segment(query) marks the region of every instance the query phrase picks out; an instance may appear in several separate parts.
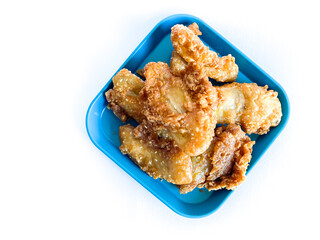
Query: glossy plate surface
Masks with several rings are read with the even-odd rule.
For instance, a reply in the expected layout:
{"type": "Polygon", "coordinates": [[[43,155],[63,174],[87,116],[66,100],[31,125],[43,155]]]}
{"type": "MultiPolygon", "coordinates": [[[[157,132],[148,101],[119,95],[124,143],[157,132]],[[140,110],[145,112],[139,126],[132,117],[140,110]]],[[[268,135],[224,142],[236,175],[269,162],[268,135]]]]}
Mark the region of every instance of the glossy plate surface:
{"type": "MultiPolygon", "coordinates": [[[[289,102],[286,94],[282,87],[259,67],[249,59],[240,51],[204,22],[198,18],[190,15],[183,15],[179,14],[166,18],[156,25],[152,30],[133,52],[119,69],[126,68],[135,73],[138,69],[143,68],[146,63],[153,61],[163,61],[169,63],[173,48],[170,39],[170,30],[173,25],[178,24],[188,25],[194,22],[198,24],[202,34],[201,38],[204,43],[222,56],[232,54],[235,58],[240,70],[238,77],[237,82],[254,82],[261,86],[268,85],[270,89],[277,91],[282,105],[283,116],[280,124],[276,127],[271,129],[268,134],[260,136],[252,134],[251,139],[256,141],[253,150],[252,159],[249,166],[248,173],[284,128],[288,120],[289,114],[289,102]]],[[[215,211],[228,197],[233,192],[228,190],[222,190],[211,192],[204,190],[202,192],[196,189],[192,192],[185,195],[180,195],[177,187],[164,181],[155,180],[147,175],[126,156],[121,153],[119,149],[120,144],[118,132],[119,126],[123,124],[113,113],[111,110],[107,109],[107,104],[104,93],[112,87],[112,75],[108,82],[98,94],[89,107],[86,118],[86,125],[88,134],[93,143],[104,153],[120,167],[148,190],[171,209],[182,216],[194,218],[207,216],[215,211]]],[[[131,124],[136,125],[135,121],[130,121],[131,124]]],[[[213,80],[213,85],[218,85],[213,80]]]]}

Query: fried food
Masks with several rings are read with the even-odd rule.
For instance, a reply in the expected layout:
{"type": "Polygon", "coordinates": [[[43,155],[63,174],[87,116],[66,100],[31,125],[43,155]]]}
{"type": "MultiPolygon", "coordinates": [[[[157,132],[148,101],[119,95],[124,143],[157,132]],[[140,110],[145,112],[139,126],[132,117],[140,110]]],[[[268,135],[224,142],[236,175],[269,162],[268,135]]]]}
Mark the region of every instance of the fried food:
{"type": "MultiPolygon", "coordinates": [[[[218,93],[218,102],[216,114],[218,124],[228,124],[235,123],[240,124],[246,133],[250,134],[254,133],[259,134],[266,134],[271,128],[276,126],[280,123],[282,115],[281,104],[277,96],[277,92],[271,90],[267,90],[267,86],[261,87],[253,83],[231,83],[219,87],[215,87],[218,93]]],[[[143,81],[127,70],[121,70],[115,77],[114,79],[116,83],[114,89],[107,92],[107,98],[111,107],[117,116],[124,122],[129,116],[140,122],[144,119],[143,106],[137,95],[132,93],[140,91],[145,85],[143,81]]],[[[171,97],[176,101],[177,97],[171,97]]]]}
{"type": "Polygon", "coordinates": [[[226,56],[220,58],[215,52],[210,50],[209,47],[205,46],[204,44],[197,35],[202,34],[195,23],[191,26],[187,27],[183,25],[179,24],[172,27],[171,32],[171,40],[174,48],[177,54],[173,54],[171,61],[171,66],[174,70],[172,71],[175,73],[184,73],[181,70],[184,63],[181,59],[176,59],[179,55],[185,62],[185,64],[190,63],[195,63],[200,65],[204,70],[207,76],[214,79],[219,82],[230,82],[234,81],[237,77],[239,70],[234,58],[230,55],[226,56]]]}
{"type": "Polygon", "coordinates": [[[239,70],[234,58],[230,55],[220,58],[216,53],[205,46],[198,36],[202,34],[197,24],[193,23],[187,27],[178,24],[172,27],[171,40],[174,48],[170,62],[171,69],[165,62],[151,62],[136,72],[142,79],[123,68],[113,78],[113,88],[105,93],[109,108],[124,122],[130,117],[134,119],[140,124],[135,128],[129,125],[121,126],[119,130],[119,135],[121,144],[120,149],[123,154],[127,154],[142,170],[155,179],[161,178],[180,187],[180,193],[185,194],[196,188],[206,188],[210,191],[225,188],[230,190],[235,188],[245,180],[245,175],[250,159],[254,143],[245,133],[266,134],[271,128],[279,124],[282,116],[281,105],[276,91],[268,90],[268,86],[261,87],[254,83],[234,83],[213,87],[208,77],[212,78],[219,82],[230,82],[236,80],[239,70]],[[215,129],[217,123],[227,125],[215,129]]]}
{"type": "Polygon", "coordinates": [[[198,36],[203,34],[202,33],[200,30],[198,24],[197,26],[197,22],[196,24],[195,22],[191,24],[187,27],[196,35],[198,36]]]}
{"type": "Polygon", "coordinates": [[[260,134],[265,134],[269,131],[271,127],[277,126],[280,122],[282,117],[281,104],[278,98],[278,93],[272,90],[267,90],[269,86],[261,87],[254,83],[234,83],[230,84],[226,84],[216,88],[218,92],[219,102],[216,116],[219,124],[226,124],[237,123],[241,125],[245,132],[249,134],[253,133],[260,134]]]}
{"type": "Polygon", "coordinates": [[[170,60],[170,67],[174,75],[179,76],[183,76],[185,74],[188,63],[174,50],[172,52],[172,56],[170,60]]]}
{"type": "Polygon", "coordinates": [[[129,117],[133,117],[136,121],[141,122],[145,118],[141,111],[143,105],[139,99],[139,94],[140,90],[145,86],[144,82],[140,78],[133,74],[127,69],[122,69],[112,79],[114,87],[105,93],[108,103],[108,108],[113,110],[115,114],[121,121],[126,122],[129,117]]]}
{"type": "Polygon", "coordinates": [[[179,186],[179,191],[181,194],[185,194],[194,190],[200,184],[205,182],[207,174],[209,173],[212,168],[210,157],[212,153],[212,148],[213,146],[212,141],[208,149],[202,154],[198,156],[195,156],[191,157],[192,167],[192,182],[188,184],[184,184],[179,186]]]}
{"type": "Polygon", "coordinates": [[[121,144],[120,149],[123,154],[128,154],[131,159],[144,171],[150,176],[155,179],[160,178],[174,184],[186,184],[192,182],[192,166],[190,157],[170,142],[158,139],[158,136],[147,131],[143,124],[134,129],[131,125],[125,125],[120,127],[119,134],[121,144]]]}
{"type": "MultiPolygon", "coordinates": [[[[179,76],[185,74],[188,63],[174,50],[173,50],[171,59],[170,63],[170,67],[173,72],[174,75],[179,76]]],[[[196,35],[202,35],[201,30],[200,32],[198,25],[195,23],[193,23],[188,26],[188,28],[196,35]]],[[[137,72],[139,76],[141,76],[145,80],[144,71],[143,69],[139,69],[137,72]]]]}
{"type": "MultiPolygon", "coordinates": [[[[185,74],[187,67],[188,63],[175,51],[177,50],[173,50],[172,52],[172,56],[170,60],[170,67],[174,75],[179,76],[181,76],[185,74]]],[[[187,27],[196,35],[202,35],[201,31],[199,29],[198,25],[195,23],[192,24],[187,27]]]]}
{"type": "Polygon", "coordinates": [[[210,82],[206,77],[202,76],[200,69],[194,69],[190,70],[191,66],[188,66],[189,73],[182,78],[174,76],[171,71],[169,66],[165,63],[161,62],[151,62],[146,65],[144,69],[144,73],[146,77],[145,86],[140,92],[141,100],[144,104],[143,113],[149,122],[153,123],[154,130],[164,128],[177,145],[182,150],[187,154],[191,156],[195,156],[204,152],[208,147],[214,134],[214,130],[216,123],[215,113],[217,104],[217,96],[215,90],[210,82]]]}
{"type": "Polygon", "coordinates": [[[247,168],[252,156],[252,148],[255,142],[250,140],[250,139],[241,129],[239,125],[232,124],[225,127],[221,127],[216,130],[216,137],[213,141],[213,153],[211,158],[213,167],[210,172],[204,184],[200,184],[199,188],[200,187],[205,187],[209,190],[217,190],[224,188],[231,190],[235,189],[238,186],[245,180],[245,175],[247,168]]]}
{"type": "Polygon", "coordinates": [[[241,129],[239,125],[233,124],[220,127],[215,130],[215,135],[209,147],[204,154],[193,158],[192,162],[193,164],[193,179],[191,183],[180,186],[180,193],[184,194],[191,191],[197,187],[201,188],[205,187],[209,190],[217,190],[223,188],[230,189],[234,189],[245,180],[245,175],[247,167],[251,159],[251,154],[254,143],[241,129]]]}

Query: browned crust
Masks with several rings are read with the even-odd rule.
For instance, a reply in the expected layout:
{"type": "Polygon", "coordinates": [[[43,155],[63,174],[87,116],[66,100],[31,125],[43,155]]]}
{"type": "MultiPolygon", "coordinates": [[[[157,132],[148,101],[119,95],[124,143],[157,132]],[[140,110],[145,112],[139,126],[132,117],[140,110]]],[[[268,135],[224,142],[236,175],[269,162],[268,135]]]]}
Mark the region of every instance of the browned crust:
{"type": "Polygon", "coordinates": [[[224,175],[218,178],[213,181],[206,181],[203,186],[207,188],[210,191],[214,190],[218,190],[224,188],[231,190],[235,189],[238,186],[245,180],[245,176],[247,168],[251,159],[252,149],[254,142],[250,142],[243,144],[240,149],[235,152],[235,162],[233,166],[231,174],[227,175],[224,175]]]}
{"type": "MultiPolygon", "coordinates": [[[[209,49],[209,47],[205,46],[198,36],[197,27],[186,27],[180,24],[174,25],[171,30],[171,40],[174,48],[178,55],[184,60],[186,64],[193,62],[201,66],[205,70],[206,75],[214,79],[219,82],[232,82],[236,80],[239,70],[234,58],[230,55],[226,56],[220,58],[217,54],[209,49]]],[[[174,70],[173,72],[183,74],[183,72],[178,70],[183,68],[181,67],[183,63],[180,59],[179,60],[177,55],[173,55],[171,59],[171,63],[180,63],[178,64],[171,64],[174,70]],[[176,70],[175,67],[179,67],[176,70]]]]}
{"type": "Polygon", "coordinates": [[[219,127],[215,131],[215,135],[210,146],[205,153],[197,157],[197,161],[193,161],[193,181],[189,184],[180,186],[180,193],[184,194],[191,191],[197,187],[201,188],[205,187],[209,190],[217,190],[222,188],[233,189],[244,181],[247,167],[251,159],[252,146],[254,145],[254,141],[251,141],[249,137],[242,131],[239,125],[231,124],[231,125],[219,127]]]}
{"type": "Polygon", "coordinates": [[[170,67],[172,71],[175,76],[183,76],[186,72],[186,71],[188,64],[176,51],[177,50],[173,50],[172,53],[172,55],[170,61],[170,67]]]}
{"type": "Polygon", "coordinates": [[[196,24],[198,23],[193,22],[195,23],[190,24],[188,27],[194,34],[200,36],[198,35],[202,35],[202,32],[200,30],[198,25],[196,24]]]}
{"type": "Polygon", "coordinates": [[[267,133],[271,127],[275,127],[280,123],[282,115],[281,103],[280,103],[277,92],[272,90],[268,90],[268,86],[261,87],[254,83],[231,83],[216,88],[218,92],[219,99],[217,120],[221,124],[227,124],[236,123],[240,124],[246,133],[250,134],[254,133],[262,135],[267,133]],[[241,110],[229,109],[225,109],[224,114],[220,114],[225,107],[225,102],[230,100],[228,98],[237,96],[224,96],[226,89],[234,89],[242,94],[244,100],[242,104],[239,108],[241,110]]]}
{"type": "Polygon", "coordinates": [[[169,134],[175,141],[178,146],[189,155],[194,156],[203,153],[209,145],[214,132],[215,124],[215,117],[214,113],[217,105],[217,100],[215,90],[207,78],[203,77],[200,69],[188,67],[189,74],[187,74],[182,78],[174,76],[171,71],[169,66],[165,63],[160,62],[156,63],[152,62],[145,65],[145,75],[146,77],[145,86],[140,93],[141,99],[144,103],[144,107],[143,112],[147,119],[156,127],[163,127],[167,129],[169,134]],[[168,91],[173,89],[178,89],[184,99],[180,111],[173,110],[168,99],[168,91]]]}
{"type": "Polygon", "coordinates": [[[131,117],[135,119],[136,121],[141,122],[145,118],[141,111],[143,104],[139,98],[139,94],[140,90],[144,87],[144,82],[140,78],[133,74],[127,69],[121,69],[113,78],[113,83],[114,87],[106,92],[105,95],[108,102],[108,108],[113,110],[114,114],[123,122],[125,122],[131,117]]]}
{"type": "Polygon", "coordinates": [[[151,133],[143,124],[134,129],[132,126],[128,125],[121,126],[119,130],[119,135],[121,144],[120,149],[123,154],[128,154],[129,156],[142,170],[155,179],[160,178],[174,184],[183,184],[190,183],[192,179],[192,167],[190,157],[183,152],[178,148],[172,145],[172,142],[164,140],[159,140],[152,131],[151,133]]]}
{"type": "Polygon", "coordinates": [[[165,63],[148,63],[145,68],[137,71],[140,76],[146,79],[145,82],[125,68],[116,74],[113,79],[114,87],[105,93],[109,108],[124,122],[131,116],[141,124],[135,128],[129,125],[120,127],[119,134],[121,145],[120,150],[127,155],[144,171],[153,178],[160,178],[180,186],[180,193],[184,194],[191,191],[197,187],[206,188],[210,191],[223,188],[234,189],[244,181],[247,168],[251,158],[252,148],[254,143],[245,133],[265,134],[269,131],[270,127],[278,125],[282,116],[281,105],[276,92],[269,90],[267,86],[261,88],[255,84],[240,83],[226,84],[220,87],[213,87],[208,78],[209,77],[221,82],[227,82],[236,80],[239,69],[231,55],[221,57],[204,45],[198,36],[202,34],[197,24],[193,23],[187,27],[177,24],[172,29],[171,38],[174,48],[170,62],[171,68],[165,63]],[[226,101],[239,97],[243,100],[238,103],[240,107],[234,107],[234,103],[226,101]],[[237,96],[223,92],[229,88],[237,89],[237,96]],[[218,112],[224,107],[228,107],[227,111],[220,116],[218,112]],[[215,129],[218,117],[218,123],[229,124],[215,129]],[[241,130],[240,126],[235,124],[241,124],[245,132],[241,130]]]}
{"type": "MultiPolygon", "coordinates": [[[[243,106],[239,106],[240,111],[230,110],[226,109],[220,117],[218,113],[217,121],[221,124],[230,124],[235,123],[240,124],[245,132],[249,134],[255,133],[258,134],[266,134],[271,128],[276,126],[280,123],[282,115],[281,103],[278,98],[278,93],[272,90],[268,90],[267,86],[261,87],[254,83],[234,83],[230,84],[226,84],[220,87],[216,87],[218,99],[218,112],[224,108],[225,102],[230,100],[230,98],[237,98],[237,96],[224,96],[224,90],[235,88],[239,90],[243,96],[244,100],[243,106]]],[[[111,108],[121,121],[125,122],[130,116],[139,122],[140,122],[144,119],[143,106],[145,100],[141,99],[136,95],[127,95],[131,90],[129,89],[139,89],[145,86],[145,83],[141,80],[134,82],[137,86],[121,87],[115,87],[106,93],[106,97],[109,103],[108,108],[111,108]]],[[[132,73],[125,69],[122,69],[115,77],[119,74],[123,76],[123,78],[133,78],[132,73]]],[[[162,102],[160,101],[157,109],[166,114],[162,114],[170,121],[170,113],[164,112],[165,106],[161,107],[162,102]]],[[[194,80],[189,85],[190,88],[194,88],[192,85],[205,88],[205,84],[203,84],[194,80]]],[[[176,123],[179,119],[179,115],[174,115],[171,122],[176,123]]],[[[154,95],[153,102],[159,99],[158,96],[154,95]]],[[[202,102],[207,102],[209,98],[205,98],[202,102]]],[[[185,69],[186,72],[188,68],[190,72],[190,66],[185,69]]],[[[181,84],[182,88],[185,88],[182,82],[181,84]]],[[[121,83],[125,85],[126,80],[121,83]]],[[[200,74],[201,70],[198,70],[198,74],[200,74]]]]}

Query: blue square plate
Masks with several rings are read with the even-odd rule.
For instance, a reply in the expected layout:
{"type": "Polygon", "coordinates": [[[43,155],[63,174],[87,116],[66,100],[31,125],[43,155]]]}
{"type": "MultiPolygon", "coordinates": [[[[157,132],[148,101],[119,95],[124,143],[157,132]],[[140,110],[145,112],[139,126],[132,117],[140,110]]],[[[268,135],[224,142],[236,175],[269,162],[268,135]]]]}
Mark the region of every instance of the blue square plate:
{"type": "MultiPolygon", "coordinates": [[[[188,25],[194,22],[198,24],[202,34],[201,38],[204,43],[212,49],[223,56],[231,53],[235,58],[240,70],[238,77],[237,82],[254,82],[261,86],[268,85],[270,89],[277,91],[282,105],[283,116],[280,124],[276,127],[271,129],[269,133],[261,136],[255,135],[249,136],[257,142],[254,146],[252,159],[248,171],[249,172],[262,155],[284,128],[288,120],[289,114],[289,103],[285,92],[280,85],[235,47],[199,18],[189,15],[180,14],[168,17],[158,23],[133,52],[119,69],[126,68],[135,73],[138,69],[143,68],[146,63],[153,61],[163,61],[169,63],[171,55],[173,49],[170,38],[171,27],[176,24],[181,24],[188,25]]],[[[185,195],[180,194],[176,186],[165,181],[155,180],[146,174],[126,156],[121,153],[119,149],[120,144],[118,134],[119,126],[123,124],[107,107],[107,103],[104,93],[109,89],[113,87],[112,82],[112,76],[104,87],[98,94],[89,107],[86,118],[86,126],[90,138],[95,145],[112,160],[131,176],[171,209],[182,216],[193,218],[203,217],[212,213],[225,201],[232,192],[228,190],[222,190],[210,192],[205,190],[201,191],[197,189],[185,195]]]]}

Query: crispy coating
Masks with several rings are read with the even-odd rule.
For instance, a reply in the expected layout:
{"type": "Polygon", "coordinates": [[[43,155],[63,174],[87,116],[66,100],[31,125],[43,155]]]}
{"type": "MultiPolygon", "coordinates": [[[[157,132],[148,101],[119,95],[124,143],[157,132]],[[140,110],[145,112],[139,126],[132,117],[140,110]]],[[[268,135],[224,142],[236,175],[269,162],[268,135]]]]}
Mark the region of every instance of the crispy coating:
{"type": "MultiPolygon", "coordinates": [[[[230,173],[236,160],[238,156],[242,157],[241,152],[239,152],[239,149],[244,146],[253,146],[254,142],[246,135],[244,131],[242,131],[239,125],[233,124],[229,124],[231,125],[221,127],[216,129],[216,136],[213,140],[213,146],[211,159],[212,161],[212,168],[208,175],[206,179],[208,181],[213,181],[221,177],[230,173]]],[[[249,162],[251,158],[251,150],[250,153],[250,159],[246,160],[249,162]]]]}
{"type": "Polygon", "coordinates": [[[197,22],[196,24],[195,22],[191,24],[187,27],[196,35],[198,36],[203,34],[202,33],[200,30],[198,24],[197,26],[197,22]]]}
{"type": "Polygon", "coordinates": [[[181,57],[187,62],[195,62],[205,64],[210,64],[215,56],[214,52],[209,50],[209,47],[205,46],[198,36],[189,28],[181,24],[177,24],[171,28],[171,40],[174,48],[181,57]]]}
{"type": "MultiPolygon", "coordinates": [[[[238,73],[234,74],[235,78],[230,78],[230,80],[220,80],[227,78],[226,74],[231,71],[229,70],[234,68],[235,60],[231,55],[227,55],[220,58],[216,63],[215,67],[206,66],[202,66],[206,75],[214,79],[219,82],[231,82],[236,80],[237,74],[238,73]]],[[[175,51],[177,50],[173,50],[171,59],[170,60],[170,66],[172,70],[173,73],[177,76],[181,76],[185,74],[188,63],[175,51]]],[[[239,72],[237,70],[230,70],[235,72],[239,72]]]]}
{"type": "Polygon", "coordinates": [[[218,57],[217,55],[216,61],[212,63],[205,66],[205,70],[207,74],[209,77],[214,79],[218,82],[231,82],[235,81],[238,75],[239,70],[238,66],[235,62],[235,58],[230,54],[226,55],[228,56],[218,57]]]}
{"type": "Polygon", "coordinates": [[[231,190],[235,189],[238,186],[245,180],[245,175],[247,168],[252,156],[252,148],[255,142],[250,140],[241,129],[238,125],[231,124],[226,127],[222,127],[217,129],[216,134],[216,139],[212,140],[214,145],[211,159],[213,168],[211,170],[205,182],[205,183],[199,185],[199,187],[206,187],[209,191],[213,190],[217,190],[224,188],[231,190]]]}
{"type": "Polygon", "coordinates": [[[254,83],[234,83],[230,84],[226,84],[217,88],[219,99],[217,114],[217,119],[218,123],[225,124],[237,123],[241,125],[245,132],[249,134],[253,133],[260,134],[265,134],[269,131],[271,127],[277,126],[280,122],[282,117],[281,104],[278,98],[278,93],[272,90],[267,90],[269,86],[261,87],[254,83]]]}
{"type": "Polygon", "coordinates": [[[198,156],[195,156],[191,157],[192,165],[192,182],[188,184],[184,184],[179,186],[179,191],[181,194],[185,194],[194,190],[199,184],[204,183],[207,175],[210,171],[212,169],[212,165],[210,160],[213,144],[211,143],[208,149],[202,154],[198,156]]]}
{"type": "Polygon", "coordinates": [[[153,124],[154,129],[158,129],[165,128],[170,136],[181,149],[187,154],[191,156],[195,156],[204,152],[210,144],[211,139],[214,134],[214,130],[216,123],[215,114],[217,103],[217,99],[215,90],[210,82],[207,78],[202,76],[201,69],[194,68],[182,78],[174,76],[166,63],[160,62],[156,63],[152,62],[146,65],[144,69],[146,78],[145,87],[140,91],[141,101],[145,102],[143,112],[149,122],[153,124]]]}
{"type": "Polygon", "coordinates": [[[170,67],[174,75],[179,76],[183,76],[185,74],[187,67],[188,64],[187,63],[175,50],[173,50],[171,59],[170,60],[170,67]]]}
{"type": "Polygon", "coordinates": [[[208,78],[209,76],[219,82],[230,82],[236,80],[239,70],[234,58],[230,55],[220,58],[216,53],[205,46],[198,36],[202,34],[197,24],[193,23],[187,27],[178,24],[171,28],[171,40],[174,48],[170,64],[171,68],[164,62],[151,62],[137,72],[146,82],[126,69],[122,69],[113,78],[114,87],[105,93],[109,108],[124,122],[130,117],[136,120],[140,125],[135,128],[129,125],[121,126],[119,132],[122,153],[127,155],[144,171],[151,177],[163,179],[171,183],[178,185],[182,194],[188,193],[196,188],[206,188],[210,191],[225,188],[230,190],[235,188],[245,180],[245,174],[251,158],[252,148],[254,143],[245,133],[266,134],[270,128],[279,124],[282,116],[281,105],[276,92],[268,90],[268,86],[261,87],[254,83],[233,83],[214,88],[208,78]],[[229,125],[216,128],[216,123],[229,125]]]}
{"type": "Polygon", "coordinates": [[[234,58],[230,55],[225,56],[220,58],[215,52],[210,50],[209,47],[205,46],[198,36],[200,32],[201,33],[194,22],[193,26],[186,27],[180,24],[173,26],[171,30],[171,40],[174,48],[177,53],[172,55],[171,61],[171,65],[174,73],[184,73],[182,69],[183,64],[187,64],[191,62],[199,64],[204,70],[207,76],[214,79],[219,82],[230,82],[234,81],[237,77],[239,70],[234,58]],[[181,59],[175,59],[179,55],[185,62],[181,61],[181,59]]]}
{"type": "Polygon", "coordinates": [[[141,111],[143,105],[139,99],[139,94],[140,90],[145,86],[144,82],[140,78],[133,74],[127,69],[122,69],[114,76],[112,81],[113,81],[114,88],[109,90],[105,93],[108,104],[108,108],[112,109],[116,116],[118,116],[121,121],[125,122],[130,117],[134,118],[136,121],[141,122],[145,118],[141,111]]]}
{"type": "Polygon", "coordinates": [[[193,166],[193,179],[191,183],[180,186],[180,193],[184,194],[189,192],[198,187],[200,188],[205,187],[209,190],[217,190],[222,188],[233,189],[243,182],[245,179],[246,170],[251,158],[252,147],[254,143],[241,129],[239,125],[233,124],[220,127],[215,130],[215,135],[210,146],[204,154],[196,157],[192,160],[193,166]]]}
{"type": "MultiPolygon", "coordinates": [[[[185,74],[186,73],[187,65],[188,65],[186,61],[175,51],[177,50],[173,50],[172,55],[170,62],[170,67],[172,71],[176,76],[180,76],[185,74]]],[[[202,35],[201,30],[200,32],[198,25],[195,23],[193,23],[187,27],[196,35],[202,35]]]]}
{"type": "Polygon", "coordinates": [[[192,182],[192,164],[189,156],[187,155],[178,148],[174,146],[169,141],[160,140],[141,123],[136,129],[129,125],[120,126],[119,134],[121,145],[120,149],[123,154],[128,154],[131,159],[144,171],[150,176],[155,179],[160,178],[174,184],[186,184],[192,182]]]}
{"type": "MultiPolygon", "coordinates": [[[[172,56],[170,63],[170,66],[173,71],[173,75],[174,74],[178,76],[184,74],[186,70],[187,66],[187,62],[185,62],[183,58],[174,50],[173,49],[172,56]]],[[[188,26],[188,28],[196,35],[202,35],[202,33],[199,29],[199,26],[195,23],[193,23],[188,26]]],[[[137,74],[145,80],[144,69],[139,69],[138,71],[137,69],[137,74]]]]}
{"type": "MultiPolygon", "coordinates": [[[[277,92],[271,90],[267,90],[267,86],[261,87],[253,83],[231,83],[219,87],[215,87],[218,93],[218,104],[216,113],[217,123],[224,124],[228,124],[235,123],[240,124],[246,133],[250,134],[254,133],[259,134],[266,134],[271,128],[276,126],[280,123],[282,115],[281,104],[277,96],[277,92]]],[[[139,91],[144,86],[144,82],[127,70],[122,70],[114,77],[116,84],[113,90],[109,90],[106,94],[109,102],[109,106],[122,121],[125,121],[129,116],[140,122],[145,118],[142,111],[143,105],[136,94],[128,94],[130,93],[139,91]],[[132,79],[137,79],[137,81],[132,81],[132,79]],[[124,79],[121,81],[118,79],[124,79]]]]}

